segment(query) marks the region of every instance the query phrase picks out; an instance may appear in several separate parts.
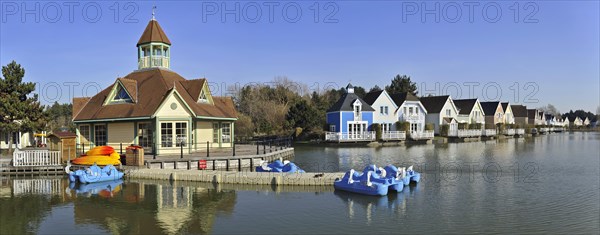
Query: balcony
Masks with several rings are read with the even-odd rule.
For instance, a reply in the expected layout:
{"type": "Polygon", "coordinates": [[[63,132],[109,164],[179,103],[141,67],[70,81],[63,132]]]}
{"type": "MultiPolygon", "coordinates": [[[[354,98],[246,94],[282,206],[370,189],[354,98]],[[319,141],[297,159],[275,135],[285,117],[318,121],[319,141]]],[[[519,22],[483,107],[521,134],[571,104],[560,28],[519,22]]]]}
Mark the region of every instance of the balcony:
{"type": "Polygon", "coordinates": [[[451,137],[465,138],[470,137],[478,137],[482,135],[481,130],[476,129],[472,129],[470,130],[457,130],[449,131],[448,136],[451,137]]]}
{"type": "Polygon", "coordinates": [[[434,132],[432,131],[425,131],[421,132],[411,132],[410,134],[410,138],[413,140],[422,140],[433,139],[434,137],[434,132]]]}
{"type": "Polygon", "coordinates": [[[414,122],[423,121],[425,117],[424,115],[418,114],[410,114],[404,115],[404,114],[400,116],[400,121],[407,121],[414,122]]]}
{"type": "Polygon", "coordinates": [[[385,140],[405,140],[406,138],[406,132],[402,131],[390,131],[388,132],[383,132],[382,135],[382,139],[385,140]]]}
{"type": "Polygon", "coordinates": [[[138,68],[143,68],[158,67],[162,67],[169,68],[170,66],[169,61],[169,57],[161,56],[155,56],[149,57],[151,56],[144,56],[146,57],[141,57],[139,60],[138,68]]]}
{"type": "Polygon", "coordinates": [[[341,132],[326,132],[325,136],[325,140],[331,142],[349,142],[370,141],[375,141],[375,132],[369,131],[371,132],[359,132],[355,133],[341,132]]]}
{"type": "Polygon", "coordinates": [[[482,134],[482,136],[495,136],[497,133],[498,132],[494,129],[483,129],[482,134]]]}

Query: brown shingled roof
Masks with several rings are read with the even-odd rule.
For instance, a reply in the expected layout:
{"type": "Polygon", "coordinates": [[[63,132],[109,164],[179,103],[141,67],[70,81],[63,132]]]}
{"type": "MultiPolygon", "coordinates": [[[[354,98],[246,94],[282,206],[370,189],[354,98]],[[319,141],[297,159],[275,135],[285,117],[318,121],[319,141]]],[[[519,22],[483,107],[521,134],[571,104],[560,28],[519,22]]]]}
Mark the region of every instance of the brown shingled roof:
{"type": "Polygon", "coordinates": [[[185,87],[186,91],[190,94],[193,99],[197,101],[206,80],[206,79],[202,78],[204,79],[195,79],[183,81],[181,82],[184,87],[185,87]]]}
{"type": "MultiPolygon", "coordinates": [[[[138,118],[151,117],[156,111],[160,105],[170,92],[174,88],[191,110],[197,116],[223,118],[237,118],[237,113],[232,99],[228,97],[213,97],[214,104],[197,103],[197,94],[201,88],[190,88],[190,86],[199,86],[205,79],[193,80],[187,80],[176,73],[172,71],[159,68],[151,68],[142,70],[135,71],[120,79],[122,81],[133,80],[137,86],[137,103],[124,103],[103,105],[104,102],[111,90],[113,85],[108,87],[93,97],[89,98],[89,102],[73,117],[75,121],[103,119],[128,118],[138,118]]],[[[74,105],[76,100],[81,98],[74,98],[74,105]]],[[[127,84],[133,85],[132,81],[127,84]]]]}
{"type": "Polygon", "coordinates": [[[72,116],[73,118],[76,117],[81,110],[85,105],[91,98],[89,97],[74,97],[73,99],[72,112],[72,116]]]}
{"type": "Polygon", "coordinates": [[[157,21],[153,19],[148,24],[138,42],[136,46],[138,46],[141,44],[152,42],[162,42],[171,45],[170,41],[166,35],[157,21]]]}

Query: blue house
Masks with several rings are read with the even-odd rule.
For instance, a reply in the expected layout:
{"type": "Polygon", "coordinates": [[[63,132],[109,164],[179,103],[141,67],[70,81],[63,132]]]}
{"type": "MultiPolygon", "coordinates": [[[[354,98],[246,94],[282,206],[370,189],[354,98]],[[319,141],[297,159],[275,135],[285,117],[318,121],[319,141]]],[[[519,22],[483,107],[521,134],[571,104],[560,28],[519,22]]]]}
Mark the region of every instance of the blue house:
{"type": "Polygon", "coordinates": [[[326,135],[326,140],[331,141],[370,141],[375,139],[375,134],[370,129],[371,124],[373,124],[373,115],[375,110],[366,102],[359,97],[354,92],[354,87],[349,83],[346,88],[347,92],[327,111],[326,117],[329,128],[329,131],[326,135]]]}

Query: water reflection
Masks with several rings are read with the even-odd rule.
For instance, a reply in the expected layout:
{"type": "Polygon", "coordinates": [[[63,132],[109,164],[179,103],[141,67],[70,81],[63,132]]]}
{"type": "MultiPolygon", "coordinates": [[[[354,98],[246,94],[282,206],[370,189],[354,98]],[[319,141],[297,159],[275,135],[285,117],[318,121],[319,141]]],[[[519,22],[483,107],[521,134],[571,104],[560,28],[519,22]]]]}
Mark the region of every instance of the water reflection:
{"type": "Polygon", "coordinates": [[[182,186],[166,182],[147,184],[143,182],[129,182],[125,184],[121,181],[115,181],[83,185],[70,185],[68,179],[63,178],[37,179],[19,179],[3,180],[0,190],[2,197],[0,201],[1,209],[0,213],[14,216],[2,216],[0,233],[4,234],[11,233],[63,233],[62,228],[49,226],[44,226],[48,231],[38,231],[44,217],[48,216],[53,209],[68,205],[73,207],[74,215],[60,215],[67,218],[71,216],[76,226],[99,225],[107,232],[114,234],[145,234],[160,231],[167,234],[184,233],[210,233],[214,219],[215,213],[231,213],[236,202],[235,192],[230,190],[218,190],[199,187],[182,186]]]}
{"type": "Polygon", "coordinates": [[[356,194],[344,191],[334,191],[334,195],[343,201],[347,207],[347,216],[350,221],[357,219],[362,220],[362,219],[356,217],[361,215],[365,217],[368,226],[371,224],[373,219],[385,216],[391,212],[397,216],[402,217],[406,216],[406,201],[416,193],[418,192],[418,185],[412,184],[404,189],[404,191],[397,193],[392,191],[386,196],[379,197],[377,196],[369,196],[356,194]],[[385,215],[379,215],[376,213],[382,213],[385,215]]]}
{"type": "MultiPolygon", "coordinates": [[[[69,182],[69,189],[74,190],[78,194],[82,194],[88,197],[94,195],[98,195],[105,198],[112,197],[122,189],[123,180],[117,180],[115,181],[98,182],[87,184],[78,184],[74,182],[69,182]]],[[[67,190],[67,193],[71,194],[71,191],[67,190]]]]}
{"type": "Polygon", "coordinates": [[[385,197],[369,197],[333,191],[332,186],[297,187],[276,187],[269,185],[217,185],[209,183],[135,180],[97,185],[70,186],[66,178],[3,179],[0,188],[0,234],[54,233],[97,234],[215,233],[230,234],[249,233],[253,234],[280,233],[284,227],[289,233],[310,234],[369,234],[375,232],[428,234],[453,233],[572,233],[597,234],[599,230],[598,217],[600,213],[599,159],[600,137],[599,133],[566,133],[546,135],[534,138],[497,140],[482,142],[377,148],[359,147],[342,148],[330,147],[297,147],[295,161],[301,166],[317,171],[342,171],[350,168],[361,169],[367,163],[404,165],[413,164],[423,171],[421,182],[415,187],[406,187],[402,193],[392,193],[385,197]],[[488,173],[482,169],[485,165],[493,166],[488,173]]]}

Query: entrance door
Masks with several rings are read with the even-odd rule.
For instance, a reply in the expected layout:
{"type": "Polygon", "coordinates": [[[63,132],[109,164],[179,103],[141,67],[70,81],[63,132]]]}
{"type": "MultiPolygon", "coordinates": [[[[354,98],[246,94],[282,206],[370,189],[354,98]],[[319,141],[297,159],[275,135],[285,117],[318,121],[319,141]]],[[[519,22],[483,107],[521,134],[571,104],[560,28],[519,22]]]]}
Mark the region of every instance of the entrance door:
{"type": "Polygon", "coordinates": [[[410,132],[413,133],[417,133],[418,131],[418,124],[416,123],[411,123],[410,126],[410,132]]]}
{"type": "Polygon", "coordinates": [[[153,150],[154,145],[153,140],[154,140],[153,133],[153,129],[151,123],[147,122],[145,123],[138,123],[138,144],[144,148],[144,152],[147,153],[152,153],[154,149],[153,150]]]}
{"type": "Polygon", "coordinates": [[[348,126],[348,138],[351,139],[358,139],[362,138],[362,135],[366,129],[366,124],[360,123],[349,123],[348,126]]]}

